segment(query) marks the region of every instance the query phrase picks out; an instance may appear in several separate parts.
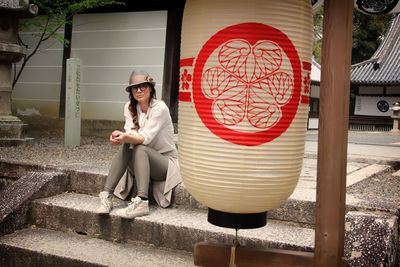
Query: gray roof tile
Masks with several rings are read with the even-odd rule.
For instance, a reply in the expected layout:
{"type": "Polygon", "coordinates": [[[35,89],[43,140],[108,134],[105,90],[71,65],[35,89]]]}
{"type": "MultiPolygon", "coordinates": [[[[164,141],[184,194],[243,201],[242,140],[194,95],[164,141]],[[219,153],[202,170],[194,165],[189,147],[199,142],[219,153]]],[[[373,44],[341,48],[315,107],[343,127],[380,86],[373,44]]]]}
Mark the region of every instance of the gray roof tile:
{"type": "Polygon", "coordinates": [[[372,57],[368,60],[355,64],[351,66],[351,80],[353,83],[382,84],[400,84],[400,14],[397,14],[393,21],[386,37],[372,57]]]}

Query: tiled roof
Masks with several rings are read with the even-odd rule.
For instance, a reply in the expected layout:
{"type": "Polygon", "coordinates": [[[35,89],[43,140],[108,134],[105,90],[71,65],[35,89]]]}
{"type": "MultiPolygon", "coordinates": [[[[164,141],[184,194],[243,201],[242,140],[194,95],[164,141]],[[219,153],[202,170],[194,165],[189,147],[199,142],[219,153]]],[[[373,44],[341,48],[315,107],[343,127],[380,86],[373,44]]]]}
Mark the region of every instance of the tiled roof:
{"type": "Polygon", "coordinates": [[[384,40],[372,57],[368,60],[355,64],[351,66],[351,83],[374,84],[383,84],[387,85],[392,84],[400,84],[400,14],[397,14],[392,23],[384,40]]]}

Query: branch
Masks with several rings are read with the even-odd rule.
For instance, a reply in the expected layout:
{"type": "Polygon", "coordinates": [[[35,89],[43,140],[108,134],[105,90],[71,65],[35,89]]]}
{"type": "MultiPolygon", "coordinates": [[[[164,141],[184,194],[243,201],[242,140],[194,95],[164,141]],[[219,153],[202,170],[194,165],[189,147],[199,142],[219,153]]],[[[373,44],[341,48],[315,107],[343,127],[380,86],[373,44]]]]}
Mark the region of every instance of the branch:
{"type": "Polygon", "coordinates": [[[43,41],[44,36],[46,32],[50,19],[48,16],[45,24],[44,29],[38,42],[36,46],[32,52],[27,56],[25,56],[20,69],[18,72],[18,73],[14,78],[12,85],[12,88],[14,88],[22,72],[28,61],[38,50],[40,46],[43,41]]]}
{"type": "Polygon", "coordinates": [[[61,22],[60,23],[60,24],[53,29],[46,37],[42,39],[42,42],[47,40],[53,36],[59,29],[67,23],[70,21],[68,20],[72,18],[72,14],[71,16],[67,16],[66,19],[61,22]]]}
{"type": "MultiPolygon", "coordinates": [[[[14,79],[12,85],[12,89],[14,87],[20,77],[22,72],[30,58],[37,52],[41,44],[51,38],[55,37],[55,33],[64,25],[67,23],[70,23],[73,16],[83,10],[91,8],[100,6],[104,6],[114,4],[123,4],[125,3],[111,0],[106,0],[102,1],[98,0],[93,0],[80,3],[74,4],[68,6],[69,10],[62,7],[58,1],[54,2],[59,5],[54,12],[51,12],[51,5],[46,10],[47,1],[43,4],[42,9],[49,11],[46,16],[46,22],[42,32],[39,40],[32,52],[27,56],[25,55],[19,71],[17,75],[14,75],[14,79]],[[49,27],[50,19],[52,14],[59,14],[63,18],[59,24],[54,27],[49,27]],[[49,28],[50,32],[46,33],[49,28]]],[[[59,38],[60,42],[63,38],[59,38]]],[[[64,45],[66,45],[65,40],[64,41],[64,45]]]]}

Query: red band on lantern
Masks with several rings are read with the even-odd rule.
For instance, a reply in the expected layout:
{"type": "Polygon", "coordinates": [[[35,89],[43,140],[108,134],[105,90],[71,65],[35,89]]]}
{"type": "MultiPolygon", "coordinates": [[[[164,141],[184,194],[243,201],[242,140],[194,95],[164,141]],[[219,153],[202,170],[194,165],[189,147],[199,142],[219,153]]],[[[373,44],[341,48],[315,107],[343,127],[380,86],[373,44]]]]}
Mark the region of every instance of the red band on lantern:
{"type": "Polygon", "coordinates": [[[188,58],[184,59],[181,59],[180,62],[181,74],[182,72],[180,79],[181,84],[179,92],[179,100],[185,102],[192,102],[192,96],[191,98],[192,90],[191,85],[193,74],[192,75],[192,70],[194,59],[195,58],[188,58]]]}
{"type": "Polygon", "coordinates": [[[272,141],[286,131],[290,125],[297,111],[302,84],[301,65],[297,51],[289,38],[280,30],[261,23],[242,23],[222,29],[210,38],[203,46],[196,60],[193,79],[193,99],[198,115],[207,128],[216,135],[225,140],[240,145],[253,146],[272,141]],[[254,131],[240,131],[233,128],[244,121],[254,127],[254,131]],[[290,61],[291,71],[281,69],[283,59],[290,61]],[[218,65],[209,62],[210,57],[217,58],[218,65]],[[263,95],[267,95],[272,102],[267,102],[263,95]],[[230,89],[234,93],[227,94],[230,89]]]}
{"type": "Polygon", "coordinates": [[[312,64],[309,62],[302,61],[303,69],[306,73],[306,74],[303,80],[303,85],[304,89],[301,98],[301,104],[308,105],[309,105],[309,96],[310,92],[311,78],[310,79],[311,74],[312,64]]]}

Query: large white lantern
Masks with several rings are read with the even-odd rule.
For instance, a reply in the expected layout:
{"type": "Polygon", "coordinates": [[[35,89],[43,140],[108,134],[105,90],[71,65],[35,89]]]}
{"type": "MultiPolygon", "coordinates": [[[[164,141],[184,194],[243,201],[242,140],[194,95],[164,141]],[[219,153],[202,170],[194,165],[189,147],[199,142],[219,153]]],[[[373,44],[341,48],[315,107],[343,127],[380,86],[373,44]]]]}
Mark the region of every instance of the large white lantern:
{"type": "Polygon", "coordinates": [[[191,195],[209,208],[209,221],[217,225],[235,228],[253,228],[266,225],[266,212],[282,205],[292,193],[297,183],[302,167],[309,103],[312,44],[312,9],[310,0],[187,0],[183,17],[181,46],[178,131],[179,137],[179,155],[184,184],[191,195]]]}

